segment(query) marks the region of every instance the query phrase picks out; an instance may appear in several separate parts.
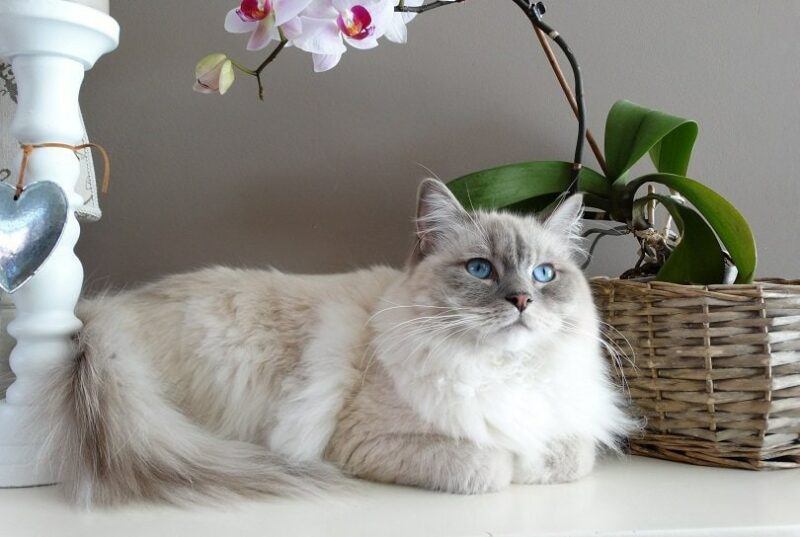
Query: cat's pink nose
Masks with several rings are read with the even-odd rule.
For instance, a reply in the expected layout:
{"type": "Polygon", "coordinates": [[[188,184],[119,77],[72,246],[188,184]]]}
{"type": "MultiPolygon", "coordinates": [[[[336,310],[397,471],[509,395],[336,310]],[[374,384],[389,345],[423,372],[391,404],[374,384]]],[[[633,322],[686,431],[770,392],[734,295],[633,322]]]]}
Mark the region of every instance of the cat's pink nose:
{"type": "Polygon", "coordinates": [[[510,302],[522,313],[527,307],[530,302],[531,298],[528,294],[522,293],[517,294],[513,294],[506,297],[506,300],[510,302]]]}

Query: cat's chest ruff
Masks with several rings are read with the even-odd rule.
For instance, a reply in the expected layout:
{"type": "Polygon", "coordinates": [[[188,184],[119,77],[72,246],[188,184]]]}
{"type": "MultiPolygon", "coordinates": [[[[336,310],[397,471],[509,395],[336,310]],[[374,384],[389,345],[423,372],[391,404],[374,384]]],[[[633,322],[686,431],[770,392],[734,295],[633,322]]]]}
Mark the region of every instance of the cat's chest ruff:
{"type": "Polygon", "coordinates": [[[424,419],[445,433],[457,437],[467,438],[483,444],[528,444],[524,437],[534,424],[550,414],[547,385],[550,383],[543,358],[530,352],[496,350],[478,355],[468,352],[457,352],[444,356],[420,358],[418,363],[428,365],[407,376],[399,387],[406,399],[424,419]],[[432,361],[440,367],[431,367],[432,361]]]}
{"type": "Polygon", "coordinates": [[[541,369],[542,361],[532,353],[516,352],[499,350],[482,356],[466,353],[456,353],[451,358],[451,368],[446,367],[434,374],[428,380],[433,382],[436,390],[456,396],[469,399],[483,393],[501,389],[527,388],[544,380],[537,374],[541,369]]]}

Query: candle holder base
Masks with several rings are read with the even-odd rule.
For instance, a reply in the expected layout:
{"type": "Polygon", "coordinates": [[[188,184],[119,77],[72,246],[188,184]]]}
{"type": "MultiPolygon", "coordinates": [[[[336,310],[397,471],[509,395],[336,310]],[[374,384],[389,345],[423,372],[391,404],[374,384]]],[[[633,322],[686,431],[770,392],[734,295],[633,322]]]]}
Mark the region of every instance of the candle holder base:
{"type": "Polygon", "coordinates": [[[41,451],[42,439],[35,436],[31,429],[32,420],[30,414],[32,409],[28,407],[8,404],[5,400],[0,400],[0,430],[2,434],[0,441],[0,488],[13,488],[54,484],[57,480],[52,462],[43,457],[41,451]]]}

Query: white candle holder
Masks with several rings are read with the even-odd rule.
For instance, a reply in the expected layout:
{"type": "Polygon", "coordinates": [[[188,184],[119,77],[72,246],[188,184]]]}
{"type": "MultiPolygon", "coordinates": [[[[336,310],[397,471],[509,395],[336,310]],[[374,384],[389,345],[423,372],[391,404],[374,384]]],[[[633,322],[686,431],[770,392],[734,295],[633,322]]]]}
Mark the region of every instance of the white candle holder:
{"type": "MultiPolygon", "coordinates": [[[[15,320],[9,324],[8,331],[17,341],[10,357],[10,366],[16,377],[0,404],[0,487],[33,486],[55,482],[54,464],[40,457],[42,433],[32,421],[42,394],[37,390],[38,382],[54,366],[73,359],[72,337],[82,325],[73,313],[83,284],[83,268],[73,250],[81,231],[73,211],[84,202],[74,191],[79,174],[79,163],[70,149],[42,148],[31,153],[25,182],[48,180],[58,184],[65,190],[71,209],[62,237],[54,251],[29,282],[12,295],[17,311],[15,320]]],[[[13,135],[22,143],[31,144],[50,142],[79,144],[83,133],[78,96],[85,70],[90,69],[101,55],[115,49],[118,43],[119,27],[115,20],[95,9],[64,0],[3,0],[0,4],[0,55],[11,62],[18,86],[18,107],[12,126],[13,135]]]]}

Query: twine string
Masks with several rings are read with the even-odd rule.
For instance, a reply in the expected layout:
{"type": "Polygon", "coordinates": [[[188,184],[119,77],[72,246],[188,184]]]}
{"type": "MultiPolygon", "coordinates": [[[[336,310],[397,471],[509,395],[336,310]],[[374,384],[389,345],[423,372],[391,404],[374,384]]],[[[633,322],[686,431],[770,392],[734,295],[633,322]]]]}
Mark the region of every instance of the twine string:
{"type": "Polygon", "coordinates": [[[24,189],[25,183],[25,176],[30,155],[34,149],[51,147],[54,148],[62,148],[71,150],[78,159],[78,151],[89,148],[96,148],[101,153],[103,160],[103,174],[101,182],[101,193],[107,193],[109,184],[110,170],[110,159],[105,148],[98,144],[94,143],[86,143],[78,145],[74,145],[53,142],[34,144],[21,144],[23,154],[16,187],[15,199],[18,199],[24,189]]]}
{"type": "Polygon", "coordinates": [[[25,175],[29,158],[32,151],[33,147],[29,145],[22,145],[23,154],[18,177],[14,199],[18,200],[24,188],[25,175]]]}

